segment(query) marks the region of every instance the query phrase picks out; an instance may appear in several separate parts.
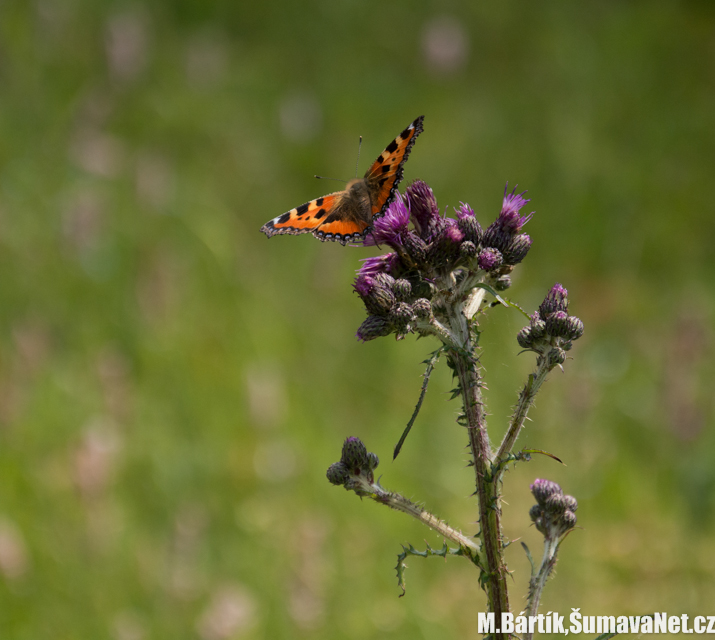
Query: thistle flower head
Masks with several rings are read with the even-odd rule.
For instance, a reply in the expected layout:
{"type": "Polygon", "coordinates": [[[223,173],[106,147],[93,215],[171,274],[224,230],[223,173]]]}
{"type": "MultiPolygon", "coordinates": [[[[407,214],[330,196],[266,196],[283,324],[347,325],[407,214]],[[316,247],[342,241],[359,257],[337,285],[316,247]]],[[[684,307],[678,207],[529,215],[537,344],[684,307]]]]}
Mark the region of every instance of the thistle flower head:
{"type": "Polygon", "coordinates": [[[519,217],[519,210],[531,200],[523,198],[525,191],[520,194],[515,194],[517,186],[508,195],[508,182],[504,190],[504,195],[502,207],[499,219],[503,227],[517,232],[533,217],[533,212],[525,217],[519,217]]]}
{"type": "Polygon", "coordinates": [[[567,290],[558,282],[550,290],[536,312],[530,318],[530,324],[518,333],[517,340],[520,346],[537,352],[549,368],[562,365],[566,358],[566,351],[571,349],[573,341],[581,337],[584,331],[583,323],[577,316],[568,316],[568,307],[567,290]]]}
{"type": "Polygon", "coordinates": [[[417,232],[422,239],[429,242],[433,239],[441,226],[441,218],[436,199],[431,188],[424,182],[420,180],[416,180],[406,188],[406,197],[413,223],[417,232]]]}
{"type": "Polygon", "coordinates": [[[363,259],[363,264],[358,273],[360,275],[375,275],[378,273],[391,273],[394,269],[399,258],[396,253],[388,253],[380,256],[363,259]]]}
{"type": "Polygon", "coordinates": [[[548,480],[538,479],[531,485],[532,494],[538,503],[530,509],[529,514],[536,527],[544,536],[547,540],[556,541],[576,524],[575,512],[578,506],[575,497],[568,495],[564,495],[562,489],[557,483],[548,480]]]}
{"type": "Polygon", "coordinates": [[[335,485],[344,486],[346,490],[353,490],[359,495],[368,495],[372,493],[372,486],[374,482],[374,469],[379,465],[379,459],[374,453],[368,452],[363,442],[358,437],[348,437],[344,443],[342,449],[341,459],[329,467],[326,474],[329,481],[335,485]]]}
{"type": "Polygon", "coordinates": [[[560,311],[568,312],[568,300],[567,298],[568,292],[560,283],[556,283],[547,294],[544,300],[539,307],[539,313],[544,319],[552,313],[560,311]]]}
{"type": "Polygon", "coordinates": [[[533,217],[533,212],[527,216],[521,217],[519,211],[529,200],[523,198],[523,193],[517,195],[514,189],[511,193],[507,193],[508,187],[508,182],[504,192],[502,208],[497,220],[488,227],[484,234],[484,245],[496,248],[505,253],[512,243],[514,237],[520,234],[522,227],[533,217]]]}
{"type": "Polygon", "coordinates": [[[374,219],[372,231],[367,234],[363,243],[366,246],[372,246],[386,244],[394,248],[403,246],[403,235],[407,233],[410,220],[410,213],[402,197],[398,194],[394,201],[390,204],[385,212],[381,217],[374,219]]]}

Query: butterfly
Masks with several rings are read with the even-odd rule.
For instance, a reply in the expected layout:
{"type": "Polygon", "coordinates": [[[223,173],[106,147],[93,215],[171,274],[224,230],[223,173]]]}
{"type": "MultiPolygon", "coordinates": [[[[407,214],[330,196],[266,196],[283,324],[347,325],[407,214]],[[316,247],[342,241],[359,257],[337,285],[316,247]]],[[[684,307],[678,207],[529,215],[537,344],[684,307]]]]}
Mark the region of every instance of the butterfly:
{"type": "Polygon", "coordinates": [[[330,240],[339,242],[343,245],[364,238],[371,228],[373,219],[383,215],[389,205],[396,198],[398,186],[403,176],[403,168],[417,137],[423,130],[423,115],[416,119],[390,143],[368,170],[363,178],[357,178],[348,182],[345,190],[329,194],[301,205],[267,222],[259,229],[269,237],[280,234],[298,235],[309,232],[322,241],[330,240]]]}

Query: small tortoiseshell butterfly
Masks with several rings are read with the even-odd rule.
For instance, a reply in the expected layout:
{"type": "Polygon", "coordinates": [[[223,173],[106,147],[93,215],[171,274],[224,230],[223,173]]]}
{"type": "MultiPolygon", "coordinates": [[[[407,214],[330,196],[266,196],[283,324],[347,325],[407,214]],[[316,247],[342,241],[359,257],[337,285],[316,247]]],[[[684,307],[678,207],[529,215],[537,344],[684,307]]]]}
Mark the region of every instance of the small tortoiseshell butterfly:
{"type": "Polygon", "coordinates": [[[418,135],[422,132],[424,116],[420,116],[390,143],[368,170],[363,179],[357,178],[348,182],[345,190],[329,194],[299,206],[271,220],[262,226],[261,230],[269,237],[280,234],[298,235],[309,232],[322,241],[328,240],[337,241],[344,245],[351,241],[363,238],[370,230],[373,219],[382,215],[396,196],[398,185],[403,177],[403,166],[418,135]]]}

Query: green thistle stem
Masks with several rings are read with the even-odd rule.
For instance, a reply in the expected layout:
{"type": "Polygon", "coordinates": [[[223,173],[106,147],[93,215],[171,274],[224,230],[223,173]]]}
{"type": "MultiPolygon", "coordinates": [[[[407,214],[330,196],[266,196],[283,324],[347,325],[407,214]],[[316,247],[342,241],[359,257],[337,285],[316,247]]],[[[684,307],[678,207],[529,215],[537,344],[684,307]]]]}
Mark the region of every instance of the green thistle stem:
{"type": "MultiPolygon", "coordinates": [[[[467,425],[471,452],[474,463],[476,487],[479,500],[480,520],[480,537],[482,544],[483,569],[486,573],[484,581],[488,599],[489,610],[494,612],[497,620],[501,620],[501,614],[509,611],[508,589],[506,579],[508,571],[504,562],[500,516],[500,496],[496,477],[491,472],[493,455],[486,428],[486,422],[481,391],[481,379],[476,361],[471,355],[473,348],[469,338],[463,349],[457,350],[449,349],[448,352],[459,380],[467,425]]],[[[497,640],[505,638],[505,634],[495,634],[497,640]]]]}

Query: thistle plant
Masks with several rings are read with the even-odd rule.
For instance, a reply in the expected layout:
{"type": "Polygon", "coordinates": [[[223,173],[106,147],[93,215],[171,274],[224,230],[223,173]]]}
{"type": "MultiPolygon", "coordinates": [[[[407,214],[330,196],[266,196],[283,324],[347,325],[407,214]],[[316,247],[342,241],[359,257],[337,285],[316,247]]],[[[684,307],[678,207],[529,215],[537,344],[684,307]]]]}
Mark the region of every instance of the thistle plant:
{"type": "MultiPolygon", "coordinates": [[[[455,377],[463,408],[457,422],[466,429],[478,505],[478,533],[471,538],[401,495],[383,488],[373,475],[379,461],[358,438],[350,437],[344,442],[341,459],[329,468],[327,475],[330,482],[416,518],[439,533],[446,540],[442,549],[404,547],[398,558],[398,581],[404,592],[404,559],[409,555],[460,555],[471,561],[479,572],[479,579],[487,598],[487,608],[498,622],[510,609],[508,582],[509,573],[503,555],[508,542],[501,525],[503,476],[509,465],[529,458],[536,450],[515,450],[516,441],[538,392],[551,370],[562,367],[573,344],[583,333],[583,322],[568,313],[567,291],[559,284],[554,285],[536,311],[530,316],[504,297],[513,269],[526,258],[533,240],[522,231],[534,213],[523,216],[519,213],[530,200],[505,188],[502,207],[497,219],[484,229],[470,206],[462,203],[451,218],[441,214],[431,188],[420,180],[408,186],[405,196],[395,199],[362,242],[367,246],[388,246],[392,251],[364,260],[353,286],[366,307],[367,317],[356,332],[359,340],[366,341],[394,334],[399,341],[409,334],[436,338],[439,346],[430,357],[417,407],[394,453],[396,457],[421,405],[431,371],[442,354],[455,377]],[[517,335],[520,348],[535,355],[535,367],[521,390],[502,442],[496,447],[490,442],[483,396],[484,383],[480,361],[480,318],[498,303],[524,315],[527,324],[517,335]]],[[[536,616],[542,591],[555,564],[560,544],[576,524],[576,499],[565,495],[553,481],[536,479],[531,488],[537,502],[529,515],[544,539],[544,557],[538,565],[532,561],[533,572],[528,587],[528,615],[536,616]]],[[[510,634],[495,632],[494,637],[503,638],[510,634]]]]}

